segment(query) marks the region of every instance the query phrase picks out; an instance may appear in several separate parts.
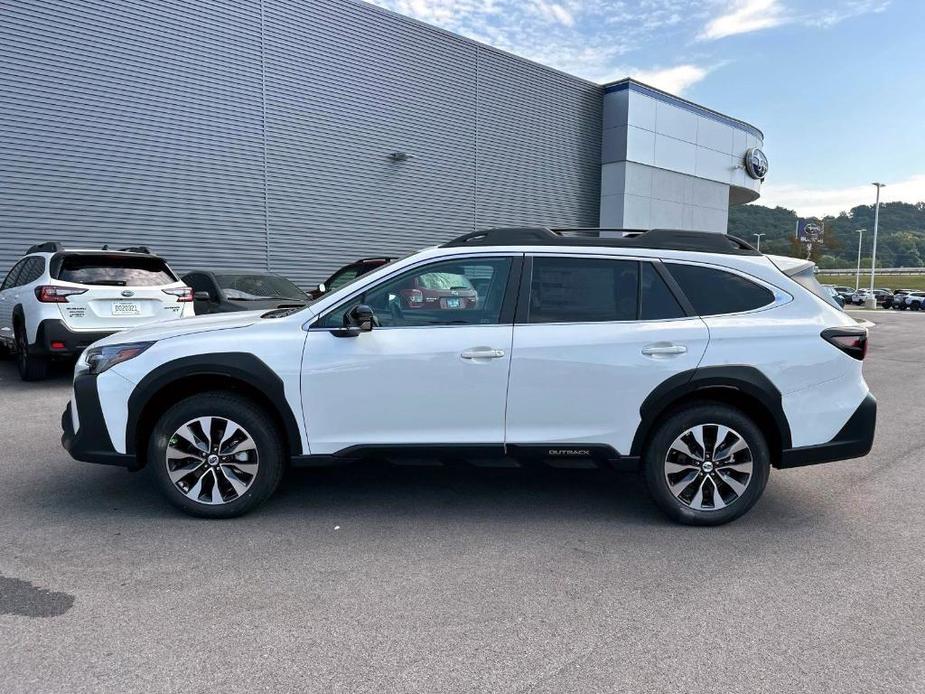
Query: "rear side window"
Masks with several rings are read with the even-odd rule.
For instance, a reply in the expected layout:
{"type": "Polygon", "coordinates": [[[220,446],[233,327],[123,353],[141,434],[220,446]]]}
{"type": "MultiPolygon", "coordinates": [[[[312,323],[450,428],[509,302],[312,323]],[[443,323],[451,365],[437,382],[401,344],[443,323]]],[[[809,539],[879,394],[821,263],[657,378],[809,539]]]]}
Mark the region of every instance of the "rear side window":
{"type": "Polygon", "coordinates": [[[0,290],[12,288],[19,286],[18,279],[24,268],[27,261],[27,259],[22,259],[13,266],[0,286],[0,290]]]}
{"type": "Polygon", "coordinates": [[[635,261],[612,260],[592,258],[534,257],[528,319],[532,323],[624,321],[635,320],[637,315],[638,269],[639,263],[635,261]]]}
{"type": "Polygon", "coordinates": [[[125,286],[155,286],[173,283],[178,281],[161,258],[154,257],[103,255],[67,255],[62,261],[56,278],[63,281],[92,285],[125,286]]]}
{"type": "Polygon", "coordinates": [[[640,320],[657,320],[679,318],[685,317],[685,313],[670,289],[651,263],[643,261],[641,275],[640,320]]]}
{"type": "Polygon", "coordinates": [[[27,259],[23,268],[17,281],[18,286],[29,284],[37,280],[44,273],[45,261],[43,257],[32,257],[27,259]]]}
{"type": "Polygon", "coordinates": [[[693,265],[667,263],[665,264],[693,306],[697,314],[702,316],[745,312],[763,307],[773,302],[774,296],[771,291],[738,275],[718,269],[693,265]]]}

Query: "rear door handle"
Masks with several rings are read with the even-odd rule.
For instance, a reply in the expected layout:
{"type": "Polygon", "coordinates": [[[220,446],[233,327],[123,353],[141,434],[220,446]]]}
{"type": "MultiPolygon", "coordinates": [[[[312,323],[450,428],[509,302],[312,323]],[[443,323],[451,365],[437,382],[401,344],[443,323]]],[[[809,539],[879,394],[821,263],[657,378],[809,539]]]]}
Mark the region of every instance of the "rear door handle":
{"type": "Polygon", "coordinates": [[[655,343],[646,346],[641,350],[642,354],[648,356],[669,356],[685,354],[687,351],[687,346],[668,343],[655,343]]]}
{"type": "Polygon", "coordinates": [[[465,350],[461,352],[460,357],[467,360],[482,359],[495,359],[505,357],[505,352],[500,349],[480,347],[465,350]]]}

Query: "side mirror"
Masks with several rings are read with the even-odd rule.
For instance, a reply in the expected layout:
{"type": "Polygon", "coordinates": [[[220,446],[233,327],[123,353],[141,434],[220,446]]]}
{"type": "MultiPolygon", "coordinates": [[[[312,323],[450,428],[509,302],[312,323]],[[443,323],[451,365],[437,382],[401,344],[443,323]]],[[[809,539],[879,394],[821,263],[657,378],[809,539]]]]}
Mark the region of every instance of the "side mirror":
{"type": "Polygon", "coordinates": [[[195,301],[212,301],[212,295],[207,291],[195,291],[193,297],[195,301]]]}
{"type": "Polygon", "coordinates": [[[368,305],[362,304],[358,304],[348,313],[350,325],[359,329],[360,332],[368,332],[372,330],[374,326],[378,326],[378,321],[372,309],[368,305]]]}
{"type": "Polygon", "coordinates": [[[337,337],[357,337],[363,332],[368,332],[380,324],[373,311],[368,305],[362,304],[356,306],[343,316],[343,327],[330,332],[337,337]]]}

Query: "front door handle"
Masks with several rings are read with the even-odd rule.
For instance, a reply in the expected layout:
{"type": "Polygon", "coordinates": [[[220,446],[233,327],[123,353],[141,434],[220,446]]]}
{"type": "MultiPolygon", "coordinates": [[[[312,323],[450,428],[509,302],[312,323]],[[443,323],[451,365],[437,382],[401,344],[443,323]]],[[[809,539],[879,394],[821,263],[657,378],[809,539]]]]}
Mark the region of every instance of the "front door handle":
{"type": "Polygon", "coordinates": [[[641,351],[643,355],[650,356],[671,356],[685,354],[687,351],[687,346],[669,343],[655,343],[644,347],[641,351]]]}
{"type": "Polygon", "coordinates": [[[484,359],[495,359],[504,357],[505,353],[503,350],[499,349],[484,347],[477,347],[462,351],[460,357],[467,360],[484,359]]]}

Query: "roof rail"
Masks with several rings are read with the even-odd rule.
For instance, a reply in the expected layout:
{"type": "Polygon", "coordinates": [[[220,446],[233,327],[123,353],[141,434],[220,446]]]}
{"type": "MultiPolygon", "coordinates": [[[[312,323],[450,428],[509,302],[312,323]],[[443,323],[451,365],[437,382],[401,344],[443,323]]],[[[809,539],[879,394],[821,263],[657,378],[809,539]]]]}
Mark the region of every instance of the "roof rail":
{"type": "Polygon", "coordinates": [[[468,233],[446,243],[440,247],[532,245],[545,245],[642,248],[664,250],[677,250],[739,255],[761,255],[750,244],[736,237],[713,232],[664,229],[640,230],[636,229],[568,228],[525,227],[521,228],[496,228],[468,233]]]}
{"type": "Polygon", "coordinates": [[[129,252],[146,254],[153,255],[153,251],[148,246],[133,246],[115,249],[110,248],[108,244],[104,244],[100,250],[109,251],[129,252]]]}
{"type": "Polygon", "coordinates": [[[64,246],[58,241],[49,241],[33,245],[27,250],[26,254],[30,254],[43,252],[54,253],[64,250],[64,246]]]}

